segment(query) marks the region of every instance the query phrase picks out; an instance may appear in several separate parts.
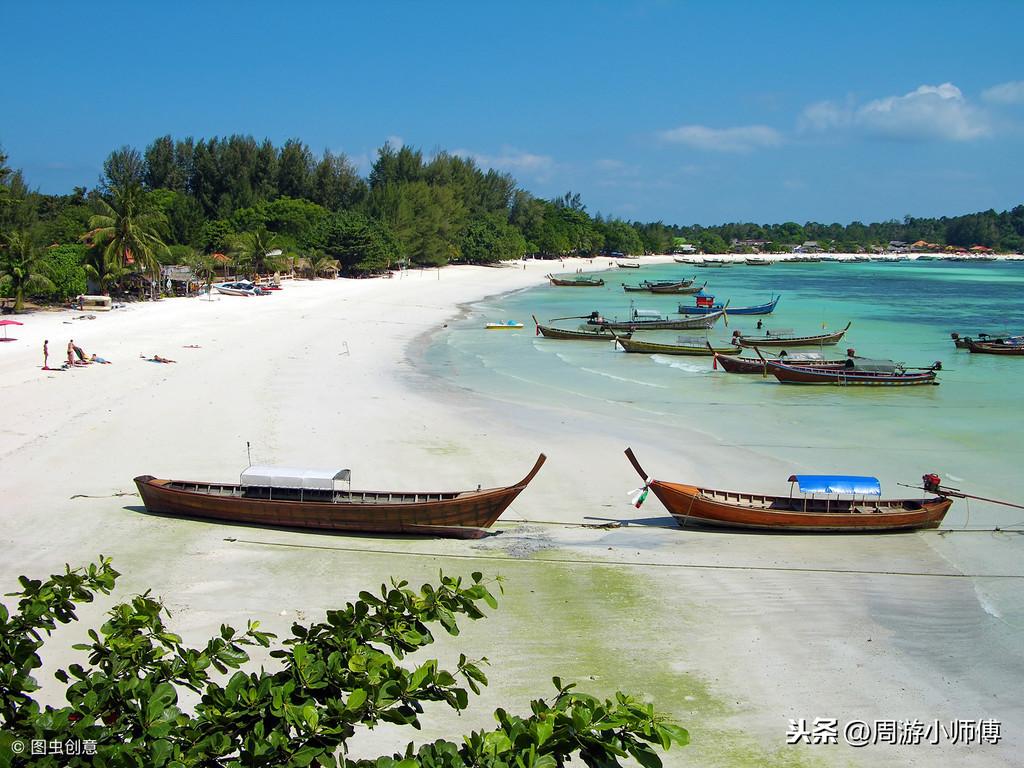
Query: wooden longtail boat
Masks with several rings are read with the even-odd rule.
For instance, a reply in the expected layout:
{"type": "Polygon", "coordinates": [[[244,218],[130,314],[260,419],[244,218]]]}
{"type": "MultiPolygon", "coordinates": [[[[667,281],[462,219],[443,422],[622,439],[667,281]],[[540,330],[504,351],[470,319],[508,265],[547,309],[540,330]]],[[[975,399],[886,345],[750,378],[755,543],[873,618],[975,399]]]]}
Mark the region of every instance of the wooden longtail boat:
{"type": "Polygon", "coordinates": [[[701,286],[696,286],[692,284],[695,281],[685,281],[686,284],[682,284],[674,286],[656,286],[650,289],[650,292],[654,294],[696,294],[703,290],[707,285],[707,280],[701,286]]]}
{"type": "MultiPolygon", "coordinates": [[[[835,345],[841,340],[852,324],[849,322],[844,329],[830,333],[805,336],[783,335],[774,335],[769,331],[765,336],[747,336],[738,331],[734,332],[733,339],[734,343],[740,346],[749,348],[758,347],[789,347],[812,346],[835,345]]],[[[735,314],[735,310],[729,310],[729,314],[735,314]]]]}
{"type": "Polygon", "coordinates": [[[967,339],[969,349],[971,353],[989,354],[1009,356],[1024,356],[1024,343],[1010,343],[1005,340],[998,340],[990,342],[975,341],[971,339],[967,339]]]}
{"type": "Polygon", "coordinates": [[[599,278],[578,277],[571,279],[557,278],[550,274],[546,276],[552,285],[563,287],[599,287],[605,284],[603,279],[599,278]]]}
{"type": "MultiPolygon", "coordinates": [[[[766,359],[762,356],[757,358],[736,357],[734,352],[727,355],[716,353],[713,368],[717,369],[720,365],[727,373],[742,374],[756,374],[767,375],[766,359]]],[[[853,350],[848,350],[849,358],[835,359],[825,359],[815,353],[810,354],[802,353],[780,357],[779,360],[793,366],[814,368],[839,369],[845,367],[847,361],[852,355],[853,350]]]]}
{"type": "Polygon", "coordinates": [[[936,372],[942,368],[940,363],[925,369],[910,371],[894,364],[871,365],[851,360],[841,369],[818,369],[788,365],[775,361],[765,361],[767,372],[775,377],[780,383],[791,384],[853,386],[905,386],[937,384],[936,372]]]}
{"type": "Polygon", "coordinates": [[[746,265],[751,266],[769,266],[775,263],[771,260],[763,258],[747,258],[744,260],[746,265]]]}
{"type": "MultiPolygon", "coordinates": [[[[679,305],[678,313],[688,315],[701,315],[708,314],[722,310],[724,305],[713,302],[714,296],[703,297],[698,294],[698,304],[694,305],[679,305]],[[711,302],[700,301],[707,298],[711,298],[711,302]]],[[[774,310],[781,297],[775,295],[771,301],[765,304],[745,307],[728,308],[729,315],[758,315],[771,314],[774,310]]]]}
{"type": "MultiPolygon", "coordinates": [[[[591,341],[611,341],[615,340],[615,334],[605,327],[583,327],[577,330],[562,329],[539,324],[537,318],[533,316],[536,328],[536,334],[553,339],[591,341]]],[[[627,339],[633,334],[626,332],[623,336],[627,339]]]]}
{"type": "Polygon", "coordinates": [[[348,470],[323,472],[286,470],[269,467],[251,467],[243,473],[239,485],[157,479],[150,475],[136,477],[135,482],[148,512],[166,515],[281,527],[367,533],[411,534],[472,539],[480,538],[537,474],[547,458],[542,453],[527,476],[517,484],[502,488],[452,492],[366,491],[339,490],[334,487],[334,479],[345,479],[348,470]]]}
{"type": "Polygon", "coordinates": [[[646,318],[642,315],[635,315],[633,320],[625,321],[608,321],[596,313],[587,323],[612,330],[620,331],[663,330],[690,330],[711,328],[723,315],[722,310],[718,312],[694,318],[646,318]]]}
{"type": "Polygon", "coordinates": [[[641,265],[638,263],[616,262],[616,267],[620,268],[639,269],[641,265]]]}
{"type": "Polygon", "coordinates": [[[685,288],[692,286],[694,279],[678,281],[669,280],[657,281],[644,281],[636,285],[622,283],[623,290],[627,292],[653,292],[654,289],[685,288]]]}
{"type": "Polygon", "coordinates": [[[953,500],[942,495],[920,499],[884,499],[867,497],[880,495],[879,483],[873,478],[793,475],[789,482],[799,482],[801,493],[812,493],[811,497],[778,496],[708,489],[692,485],[653,480],[641,467],[631,449],[624,451],[631,464],[645,482],[643,497],[648,489],[652,490],[682,528],[689,525],[764,531],[848,533],[905,531],[939,527],[953,500]],[[851,498],[817,497],[816,493],[847,495],[851,498]]]}
{"type": "Polygon", "coordinates": [[[1009,331],[1002,331],[993,333],[981,332],[975,337],[965,337],[956,332],[950,334],[956,348],[961,349],[969,349],[969,342],[973,342],[989,344],[993,343],[998,344],[1008,343],[1012,345],[1015,345],[1024,343],[1024,335],[1019,334],[1015,334],[1009,331]]]}
{"type": "Polygon", "coordinates": [[[705,340],[703,344],[675,344],[653,343],[626,337],[616,336],[617,345],[628,353],[658,354],[688,356],[709,356],[717,354],[726,355],[737,355],[742,351],[735,346],[715,347],[705,340]]]}

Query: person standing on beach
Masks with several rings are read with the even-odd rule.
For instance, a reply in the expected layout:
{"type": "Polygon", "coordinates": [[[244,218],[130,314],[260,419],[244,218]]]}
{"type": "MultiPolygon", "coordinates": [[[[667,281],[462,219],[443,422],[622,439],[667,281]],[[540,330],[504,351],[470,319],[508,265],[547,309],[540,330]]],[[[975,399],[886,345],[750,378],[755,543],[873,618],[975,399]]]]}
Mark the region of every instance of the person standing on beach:
{"type": "Polygon", "coordinates": [[[48,340],[44,340],[43,350],[44,358],[44,364],[43,369],[48,369],[48,340]]]}
{"type": "Polygon", "coordinates": [[[73,339],[69,341],[67,349],[67,363],[69,368],[74,368],[74,344],[73,339]]]}

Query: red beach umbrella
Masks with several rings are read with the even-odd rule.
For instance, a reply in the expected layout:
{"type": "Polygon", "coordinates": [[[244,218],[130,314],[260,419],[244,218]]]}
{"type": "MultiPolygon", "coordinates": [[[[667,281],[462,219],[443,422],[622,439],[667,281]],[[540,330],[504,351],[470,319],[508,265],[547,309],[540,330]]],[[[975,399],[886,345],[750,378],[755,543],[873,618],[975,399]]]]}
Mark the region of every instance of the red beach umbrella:
{"type": "Polygon", "coordinates": [[[7,326],[12,325],[22,326],[23,323],[13,320],[5,319],[0,321],[0,326],[4,326],[4,337],[0,341],[9,341],[16,340],[15,338],[11,338],[7,336],[7,326]]]}

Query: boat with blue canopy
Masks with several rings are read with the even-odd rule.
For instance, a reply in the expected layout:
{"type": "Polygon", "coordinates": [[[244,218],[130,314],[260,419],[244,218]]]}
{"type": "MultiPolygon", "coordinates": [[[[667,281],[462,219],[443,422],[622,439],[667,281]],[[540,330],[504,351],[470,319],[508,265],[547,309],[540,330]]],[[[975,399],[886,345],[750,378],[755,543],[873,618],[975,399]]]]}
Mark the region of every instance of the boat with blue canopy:
{"type": "Polygon", "coordinates": [[[934,475],[924,475],[923,481],[924,494],[917,498],[882,499],[879,481],[875,477],[835,475],[790,475],[791,490],[789,496],[780,496],[714,489],[653,479],[640,465],[630,448],[625,454],[644,482],[633,504],[639,507],[651,489],[681,527],[707,527],[763,531],[837,533],[905,531],[939,527],[952,502],[953,492],[938,485],[934,475]],[[794,495],[793,485],[797,486],[801,495],[794,495]]]}
{"type": "MultiPolygon", "coordinates": [[[[695,295],[695,306],[679,304],[678,313],[686,315],[705,315],[720,311],[726,307],[722,304],[715,302],[715,296],[702,291],[695,295]]],[[[770,301],[764,304],[744,307],[728,308],[728,315],[765,315],[773,312],[781,297],[773,296],[770,301]]]]}

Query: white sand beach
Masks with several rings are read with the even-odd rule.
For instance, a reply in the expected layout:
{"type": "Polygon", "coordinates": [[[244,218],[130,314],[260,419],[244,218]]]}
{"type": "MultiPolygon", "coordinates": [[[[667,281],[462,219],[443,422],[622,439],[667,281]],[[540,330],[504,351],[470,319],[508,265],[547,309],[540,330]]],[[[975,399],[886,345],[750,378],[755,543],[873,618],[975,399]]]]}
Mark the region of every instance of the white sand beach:
{"type": "MultiPolygon", "coordinates": [[[[0,394],[5,404],[0,437],[0,498],[4,498],[0,585],[12,592],[19,573],[37,577],[108,554],[123,574],[115,598],[150,588],[165,600],[175,631],[199,645],[224,621],[243,627],[248,617],[283,635],[294,619],[309,621],[395,575],[419,583],[445,572],[502,574],[506,592],[493,616],[427,650],[432,655],[488,656],[491,685],[461,718],[430,709],[418,738],[454,737],[489,724],[493,707],[526,711],[530,699],[549,694],[554,674],[601,695],[621,689],[647,695],[691,730],[692,745],[667,754],[666,765],[1016,766],[1024,749],[1024,642],[1024,605],[1018,595],[1024,571],[1024,536],[978,534],[974,541],[930,534],[889,537],[765,537],[680,531],[653,495],[641,510],[632,509],[627,492],[641,483],[621,454],[631,442],[648,471],[683,479],[728,463],[754,487],[767,474],[740,451],[688,447],[685,434],[671,452],[594,419],[557,408],[509,411],[502,402],[460,392],[425,375],[415,362],[425,333],[443,333],[461,304],[540,283],[546,273],[607,268],[607,259],[535,262],[505,268],[453,267],[391,279],[295,281],[268,298],[164,299],[82,319],[79,311],[26,314],[0,349],[0,394]],[[477,542],[303,533],[155,517],[143,513],[131,479],[137,475],[231,482],[247,464],[246,441],[254,462],[352,468],[353,487],[440,490],[508,485],[523,476],[541,451],[550,461],[495,527],[503,533],[477,542]],[[786,746],[789,718],[840,720],[1001,720],[1004,738],[999,745],[956,745],[786,746]],[[41,371],[43,339],[49,339],[51,364],[60,364],[68,339],[113,363],[57,372],[41,371]],[[638,522],[612,531],[578,526],[608,520],[638,522]],[[156,354],[178,362],[164,365],[143,360],[156,354]]],[[[354,744],[368,754],[401,749],[413,734],[385,727],[354,744]]],[[[111,601],[81,611],[86,621],[54,642],[68,649],[111,601]]],[[[47,655],[42,680],[78,656],[68,650],[47,655]]]]}

